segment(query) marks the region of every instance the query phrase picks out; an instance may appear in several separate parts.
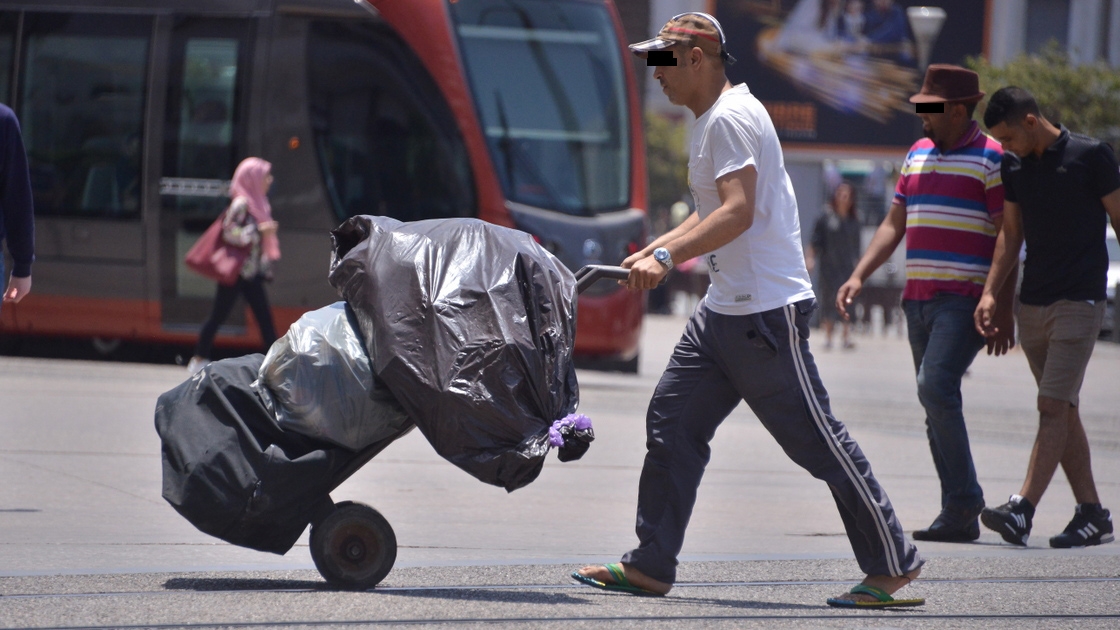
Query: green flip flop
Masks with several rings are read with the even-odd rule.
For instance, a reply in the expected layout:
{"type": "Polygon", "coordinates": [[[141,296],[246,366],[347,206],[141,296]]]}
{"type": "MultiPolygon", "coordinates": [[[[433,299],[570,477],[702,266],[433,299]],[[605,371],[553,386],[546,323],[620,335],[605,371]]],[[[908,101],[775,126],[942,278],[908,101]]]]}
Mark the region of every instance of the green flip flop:
{"type": "Polygon", "coordinates": [[[866,594],[875,597],[877,601],[869,602],[835,598],[828,598],[827,604],[834,607],[845,608],[876,608],[919,606],[925,604],[925,598],[903,599],[896,599],[882,589],[863,584],[859,584],[850,590],[849,594],[866,594]]]}
{"type": "Polygon", "coordinates": [[[606,583],[575,572],[571,573],[572,578],[583,584],[604,590],[623,592],[640,596],[661,597],[665,595],[635,586],[626,578],[623,568],[617,562],[603,565],[610,573],[615,583],[606,583]]]}

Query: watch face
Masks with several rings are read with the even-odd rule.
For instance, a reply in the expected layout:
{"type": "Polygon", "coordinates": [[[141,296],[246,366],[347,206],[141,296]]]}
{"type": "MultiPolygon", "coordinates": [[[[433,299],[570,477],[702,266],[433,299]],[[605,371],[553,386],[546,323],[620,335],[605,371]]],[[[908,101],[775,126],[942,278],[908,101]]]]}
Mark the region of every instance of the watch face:
{"type": "Polygon", "coordinates": [[[666,261],[669,257],[667,250],[660,248],[655,250],[654,255],[655,259],[659,261],[666,261]]]}

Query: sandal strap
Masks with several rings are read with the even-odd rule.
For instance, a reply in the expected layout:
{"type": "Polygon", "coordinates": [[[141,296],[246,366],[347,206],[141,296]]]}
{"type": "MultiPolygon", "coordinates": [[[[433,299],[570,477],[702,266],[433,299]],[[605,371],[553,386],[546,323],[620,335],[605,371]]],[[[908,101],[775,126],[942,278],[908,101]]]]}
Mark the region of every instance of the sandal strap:
{"type": "Polygon", "coordinates": [[[620,564],[616,563],[604,564],[604,566],[613,577],[617,585],[625,587],[631,587],[632,585],[626,577],[623,569],[620,564]]]}
{"type": "Polygon", "coordinates": [[[855,594],[866,594],[874,597],[880,602],[888,602],[893,601],[893,597],[885,591],[879,588],[864,584],[859,584],[851,589],[848,593],[855,594]]]}

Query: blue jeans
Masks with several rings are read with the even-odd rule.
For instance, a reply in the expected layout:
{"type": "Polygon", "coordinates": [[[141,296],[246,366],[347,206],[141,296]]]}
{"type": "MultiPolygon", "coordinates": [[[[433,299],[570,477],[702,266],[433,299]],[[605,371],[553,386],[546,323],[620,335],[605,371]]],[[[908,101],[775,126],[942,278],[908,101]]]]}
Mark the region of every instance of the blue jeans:
{"type": "Polygon", "coordinates": [[[977,480],[964,419],[961,386],[962,377],[984,344],[984,338],[975,330],[973,314],[979,300],[959,295],[941,294],[930,300],[903,300],[903,308],[907,319],[909,340],[917,374],[918,397],[926,412],[927,433],[934,462],[941,484],[941,503],[943,509],[950,506],[967,510],[983,503],[983,492],[977,480]]]}

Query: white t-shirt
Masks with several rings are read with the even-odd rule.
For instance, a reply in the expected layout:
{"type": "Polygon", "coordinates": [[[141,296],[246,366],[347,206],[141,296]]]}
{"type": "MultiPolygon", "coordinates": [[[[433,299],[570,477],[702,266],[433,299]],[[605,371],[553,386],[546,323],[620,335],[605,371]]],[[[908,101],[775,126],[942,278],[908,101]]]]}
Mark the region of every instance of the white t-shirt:
{"type": "Polygon", "coordinates": [[[752,165],[758,171],[754,219],[751,227],[731,242],[706,255],[711,282],[706,299],[707,307],[720,314],[743,315],[770,310],[814,296],[803,253],[797,204],[792,184],[784,167],[784,157],[772,122],[766,110],[745,84],[739,84],[721,95],[714,105],[696,120],[693,128],[689,166],[689,184],[700,218],[704,219],[721,205],[715,182],[719,177],[752,165]]]}

